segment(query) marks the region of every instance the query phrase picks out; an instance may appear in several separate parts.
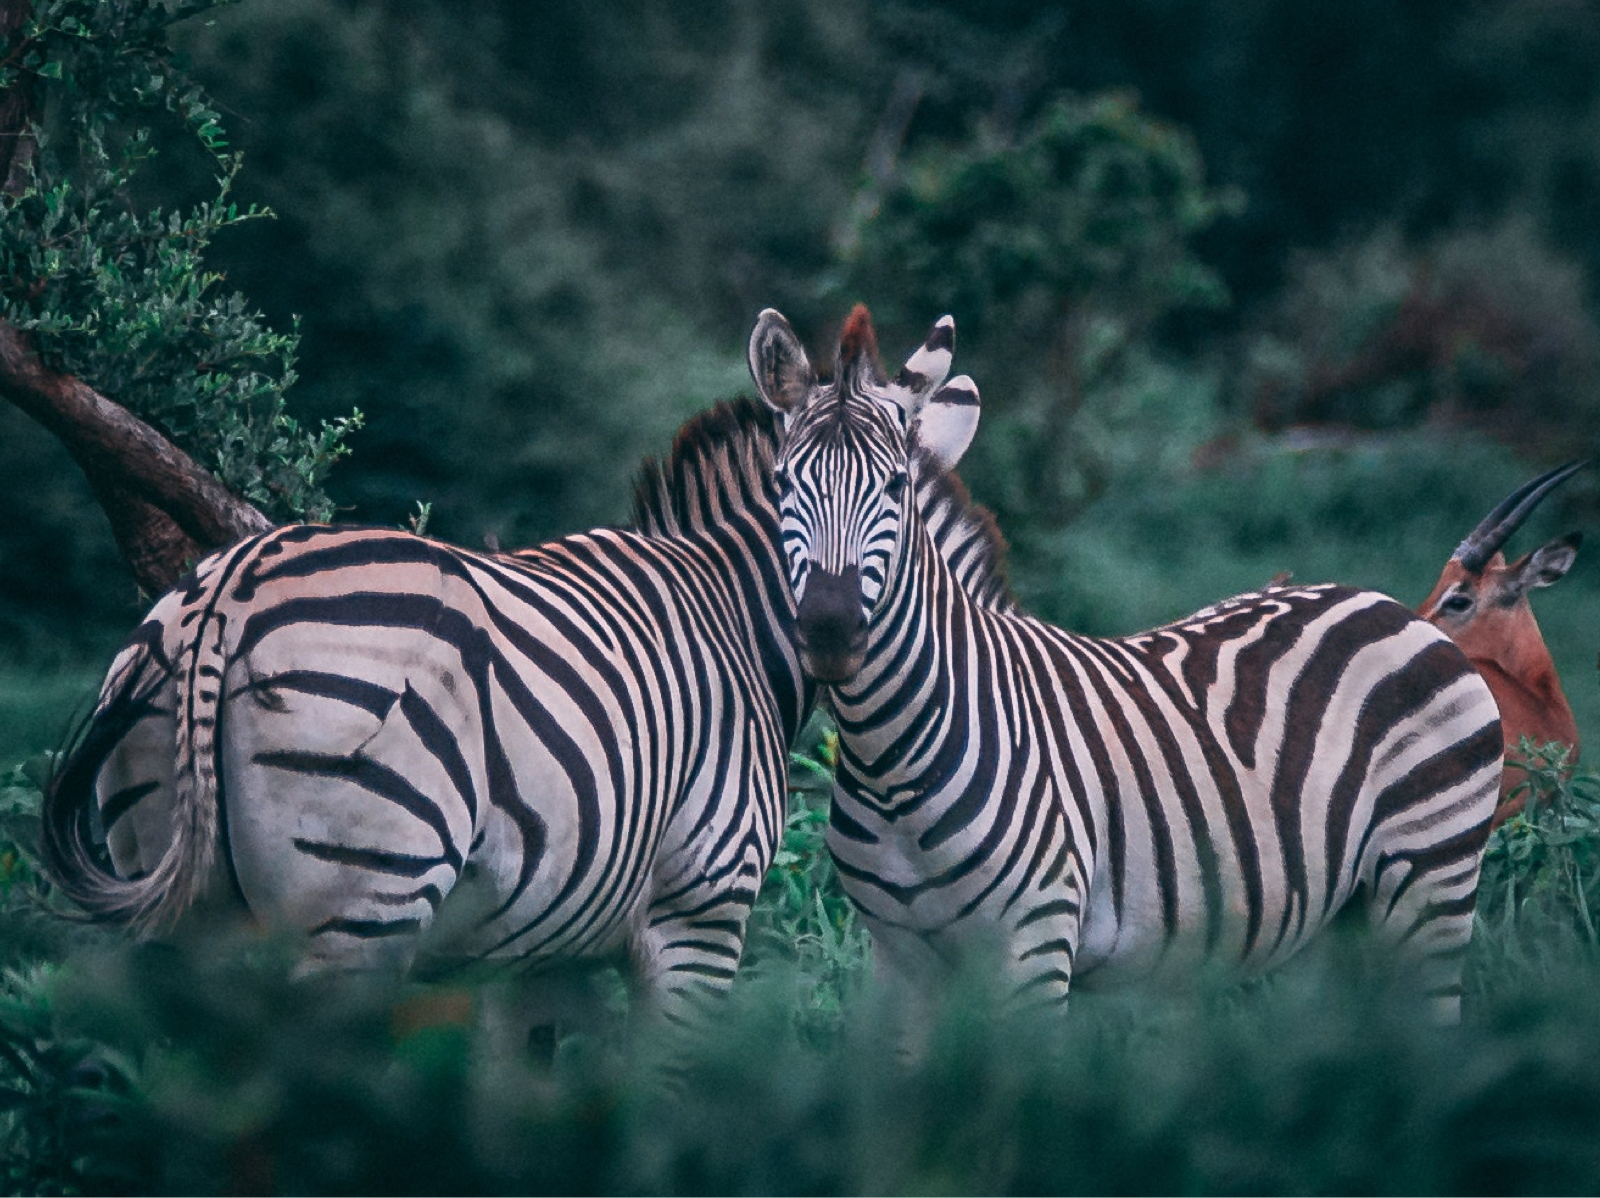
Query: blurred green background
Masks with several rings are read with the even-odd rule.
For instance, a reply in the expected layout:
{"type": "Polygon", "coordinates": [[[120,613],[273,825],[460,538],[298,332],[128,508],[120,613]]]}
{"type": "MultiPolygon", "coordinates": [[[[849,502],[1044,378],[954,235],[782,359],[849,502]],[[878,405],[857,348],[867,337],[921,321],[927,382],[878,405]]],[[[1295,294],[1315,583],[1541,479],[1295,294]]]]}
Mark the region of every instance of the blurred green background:
{"type": "MultiPolygon", "coordinates": [[[[1016,588],[1037,611],[1084,631],[1113,634],[1171,618],[1286,571],[1377,586],[1415,605],[1460,537],[1507,490],[1540,468],[1600,446],[1595,270],[1600,257],[1600,9],[1564,2],[1300,5],[1268,0],[1140,0],[1118,5],[715,1],[691,6],[395,0],[277,0],[222,9],[175,32],[245,162],[236,197],[277,211],[222,236],[209,258],[278,328],[303,331],[291,408],[309,421],[360,409],[368,420],[326,485],[344,519],[393,525],[430,501],[433,533],[465,543],[514,545],[624,517],[628,476],[691,411],[747,387],[742,346],[761,307],[781,308],[826,361],[830,334],[854,300],[873,306],[886,356],[898,360],[944,310],[958,320],[958,365],[984,389],[986,420],[963,473],[1012,539],[1016,588]]],[[[0,471],[9,481],[0,533],[0,751],[48,746],[142,606],[77,471],[44,433],[11,408],[0,410],[0,471]]],[[[1600,727],[1593,619],[1600,569],[1583,553],[1571,577],[1535,603],[1584,729],[1600,727]]],[[[190,202],[210,187],[211,163],[176,143],[141,176],[156,200],[190,202]]],[[[1595,522],[1600,473],[1554,497],[1512,549],[1595,522]]]]}
{"type": "MultiPolygon", "coordinates": [[[[984,389],[985,421],[964,472],[1011,537],[1017,590],[1040,613],[1096,634],[1131,631],[1261,583],[1280,571],[1378,586],[1415,605],[1462,534],[1524,476],[1600,445],[1600,349],[1593,278],[1600,251],[1600,10],[1565,2],[1300,5],[1266,0],[1140,0],[1118,5],[715,1],[691,6],[395,0],[276,0],[220,10],[175,32],[245,162],[236,197],[277,211],[222,236],[209,258],[278,328],[303,331],[291,408],[304,419],[367,416],[327,486],[343,519],[401,525],[418,500],[433,503],[432,532],[467,544],[518,544],[624,517],[628,476],[696,408],[747,388],[742,346],[761,307],[781,308],[826,361],[830,334],[854,300],[873,306],[886,356],[899,360],[944,310],[958,320],[958,362],[984,389]]],[[[12,755],[51,744],[142,606],[80,477],[49,437],[8,407],[0,411],[0,471],[9,481],[0,545],[0,749],[12,755]]],[[[1600,727],[1593,619],[1600,569],[1583,553],[1571,577],[1535,603],[1583,728],[1600,727]]],[[[212,165],[177,143],[141,176],[154,199],[180,204],[207,193],[212,165]]],[[[1595,523],[1599,473],[1574,480],[1512,547],[1595,523]]]]}
{"type": "MultiPolygon", "coordinates": [[[[1416,605],[1461,537],[1509,490],[1546,466],[1600,449],[1600,8],[1571,0],[1125,1],[1120,4],[878,3],[250,0],[174,30],[244,161],[234,194],[278,213],[226,232],[207,259],[281,331],[301,330],[291,408],[309,426],[360,409],[367,419],[325,484],[343,519],[399,526],[427,502],[432,534],[507,547],[625,517],[630,475],[692,411],[747,388],[743,345],[762,307],[783,309],[822,361],[850,303],[871,304],[891,369],[944,311],[958,323],[957,366],[981,384],[986,415],[962,472],[1011,538],[1014,586],[1033,610],[1083,632],[1118,634],[1170,619],[1280,574],[1374,585],[1416,605]]],[[[1200,985],[1198,998],[1077,996],[1068,1025],[998,1024],[976,977],[949,998],[921,1070],[900,1070],[864,976],[865,937],[822,851],[831,744],[815,722],[798,748],[795,804],[720,1031],[670,1102],[620,1034],[564,1038],[551,1065],[491,1050],[479,1024],[398,1032],[385,994],[323,992],[286,981],[287,958],[257,940],[188,952],[80,929],[41,911],[35,861],[42,756],[0,773],[0,1180],[4,1192],[1066,1192],[1592,1192],[1599,1180],[1600,775],[1534,771],[1556,802],[1496,832],[1485,863],[1463,1029],[1431,1029],[1334,935],[1287,973],[1249,987],[1200,985]]],[[[79,473],[55,442],[10,407],[0,407],[0,766],[56,746],[144,607],[79,473]]],[[[1534,603],[1585,736],[1599,746],[1600,547],[1534,603]]],[[[215,196],[215,165],[178,129],[160,129],[134,199],[177,209],[215,196]]],[[[1600,521],[1600,469],[1554,495],[1511,546],[1514,553],[1600,521]]]]}

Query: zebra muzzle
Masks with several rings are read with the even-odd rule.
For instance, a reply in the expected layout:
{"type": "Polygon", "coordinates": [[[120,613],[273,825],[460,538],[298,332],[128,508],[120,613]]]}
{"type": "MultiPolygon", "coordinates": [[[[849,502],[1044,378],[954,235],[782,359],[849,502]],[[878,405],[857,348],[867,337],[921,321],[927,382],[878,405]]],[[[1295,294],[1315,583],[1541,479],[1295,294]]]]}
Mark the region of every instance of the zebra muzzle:
{"type": "Polygon", "coordinates": [[[838,575],[813,566],[797,611],[796,643],[804,670],[819,682],[843,682],[854,676],[864,660],[867,637],[867,620],[863,607],[858,567],[851,566],[838,575]]]}

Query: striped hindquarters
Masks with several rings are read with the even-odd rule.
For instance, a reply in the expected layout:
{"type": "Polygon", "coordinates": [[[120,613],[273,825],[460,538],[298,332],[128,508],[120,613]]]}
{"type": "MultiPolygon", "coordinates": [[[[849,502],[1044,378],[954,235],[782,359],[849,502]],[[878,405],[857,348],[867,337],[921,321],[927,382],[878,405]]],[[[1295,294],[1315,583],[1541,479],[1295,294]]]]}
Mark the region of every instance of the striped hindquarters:
{"type": "MultiPolygon", "coordinates": [[[[205,807],[232,889],[259,918],[310,933],[312,961],[402,965],[417,948],[452,961],[487,956],[543,961],[624,952],[665,987],[731,978],[749,908],[782,827],[786,739],[801,699],[774,695],[723,547],[715,554],[693,541],[600,531],[511,556],[474,555],[400,532],[304,527],[278,530],[202,565],[206,587],[165,597],[145,626],[169,669],[156,707],[126,728],[126,703],[109,702],[58,788],[61,823],[89,841],[86,788],[96,787],[111,859],[100,871],[109,879],[137,878],[185,826],[172,811],[205,807]],[[187,792],[174,778],[175,768],[200,780],[187,792]]],[[[55,862],[67,879],[82,874],[82,853],[55,862]]],[[[212,879],[185,877],[191,897],[212,879]]]]}

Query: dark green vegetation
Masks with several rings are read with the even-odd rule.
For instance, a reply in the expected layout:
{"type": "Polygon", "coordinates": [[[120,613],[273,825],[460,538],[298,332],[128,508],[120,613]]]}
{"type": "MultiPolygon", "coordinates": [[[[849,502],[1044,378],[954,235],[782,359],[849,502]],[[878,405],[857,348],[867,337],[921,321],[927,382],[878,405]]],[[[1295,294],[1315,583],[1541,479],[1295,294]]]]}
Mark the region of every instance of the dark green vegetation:
{"type": "MultiPolygon", "coordinates": [[[[171,15],[153,3],[39,0],[49,52],[0,65],[0,84],[31,80],[48,96],[40,186],[0,223],[0,315],[35,332],[49,359],[140,410],[266,508],[401,525],[426,501],[437,535],[511,545],[622,516],[633,466],[693,410],[746,387],[742,345],[760,308],[780,306],[825,358],[828,324],[864,299],[893,358],[950,310],[986,416],[964,472],[1012,538],[1016,590],[1041,614],[1090,633],[1127,633],[1292,571],[1422,598],[1455,543],[1499,497],[1546,464],[1600,448],[1599,14],[1581,4],[1142,0],[1110,5],[722,1],[685,6],[423,0],[261,0],[171,25],[203,95],[161,50],[171,15]]],[[[757,916],[742,979],[679,1093],[666,1098],[625,1021],[560,1040],[553,1064],[494,1051],[477,1019],[412,1029],[385,994],[288,982],[288,945],[145,948],[61,920],[39,890],[31,855],[42,766],[143,607],[76,468],[46,434],[0,404],[0,1090],[0,1175],[8,1192],[899,1191],[1591,1191],[1600,1185],[1600,776],[1534,773],[1556,802],[1496,833],[1486,864],[1464,1027],[1440,1031],[1385,989],[1359,938],[1337,937],[1284,974],[1245,987],[1217,978],[1186,997],[1080,995],[1066,1025],[994,1019],[980,978],[950,997],[926,1064],[906,1073],[880,1047],[862,937],[820,851],[828,764],[824,728],[809,730],[795,766],[796,809],[757,916]]],[[[1534,601],[1592,754],[1600,750],[1600,570],[1591,538],[1571,576],[1534,601]]],[[[1553,497],[1511,548],[1598,523],[1594,474],[1553,497]]]]}
{"type": "MultiPolygon", "coordinates": [[[[152,111],[134,198],[190,221],[213,208],[233,153],[245,155],[225,201],[277,213],[218,230],[205,255],[217,304],[237,290],[269,338],[297,333],[288,398],[302,437],[359,409],[351,456],[317,484],[343,518],[396,526],[430,500],[434,533],[467,544],[515,544],[623,517],[632,467],[693,411],[747,386],[742,347],[759,309],[778,305],[826,359],[828,330],[858,298],[873,306],[886,351],[903,354],[944,310],[957,317],[960,368],[983,387],[987,416],[965,471],[980,498],[1001,511],[1028,597],[1053,614],[1084,613],[1113,580],[1079,555],[1093,538],[1141,577],[1139,614],[1103,609],[1087,631],[1122,632],[1259,583],[1257,561],[1309,576],[1372,578],[1414,603],[1473,519],[1534,468],[1600,446],[1600,346],[1590,272],[1600,259],[1600,152],[1583,133],[1600,98],[1600,17],[1581,4],[1426,4],[1307,7],[1276,0],[1144,0],[1118,6],[717,1],[688,8],[567,3],[277,0],[216,9],[171,28],[210,107],[152,111]],[[1449,483],[1349,519],[1337,503],[1304,516],[1302,487],[1362,494],[1393,434],[1421,427],[1424,437],[1383,460],[1449,483]],[[1230,538],[1199,578],[1169,560],[1199,545],[1163,528],[1135,542],[1099,529],[1187,505],[1188,488],[1202,489],[1207,538],[1230,538]],[[220,112],[226,145],[207,146],[184,125],[184,111],[220,112]],[[1339,433],[1303,450],[1282,431],[1303,420],[1339,433]],[[1240,507],[1282,516],[1226,527],[1240,507]],[[1373,536],[1406,543],[1404,557],[1375,550],[1373,536]]],[[[0,407],[0,468],[9,496],[0,542],[0,652],[30,669],[100,664],[141,608],[70,462],[20,414],[0,407]]],[[[1595,486],[1575,485],[1535,532],[1563,532],[1593,517],[1595,486]]],[[[1593,636],[1555,645],[1575,692],[1592,695],[1593,636]]],[[[284,380],[288,344],[261,360],[259,385],[284,380]]],[[[1541,608],[1595,580],[1586,559],[1541,608]]],[[[35,286],[0,277],[8,312],[35,286]]],[[[108,389],[143,360],[109,362],[108,389]]],[[[58,120],[69,102],[45,79],[58,120]]]]}
{"type": "Polygon", "coordinates": [[[892,1058],[878,1033],[886,1010],[863,972],[862,942],[819,854],[815,795],[798,792],[783,857],[769,880],[745,972],[706,1040],[690,1043],[688,1076],[664,1091],[656,1063],[674,1046],[632,1035],[625,1019],[559,1040],[552,1060],[495,1051],[480,1018],[494,986],[413,987],[400,1014],[384,990],[286,980],[290,946],[234,937],[196,948],[128,945],[116,936],[70,926],[41,911],[29,846],[37,797],[27,768],[0,789],[0,933],[0,1133],[8,1192],[356,1193],[523,1192],[1590,1192],[1600,1178],[1600,947],[1599,775],[1536,770],[1532,781],[1550,801],[1494,834],[1463,1026],[1432,1028],[1416,1005],[1386,989],[1382,966],[1355,932],[1334,936],[1278,974],[1244,987],[1214,978],[1187,995],[1080,994],[1066,1022],[997,1016],[977,975],[945,1000],[926,1062],[909,1069],[892,1058]],[[479,1015],[419,1021],[415,1012],[466,997],[479,1015]]]}

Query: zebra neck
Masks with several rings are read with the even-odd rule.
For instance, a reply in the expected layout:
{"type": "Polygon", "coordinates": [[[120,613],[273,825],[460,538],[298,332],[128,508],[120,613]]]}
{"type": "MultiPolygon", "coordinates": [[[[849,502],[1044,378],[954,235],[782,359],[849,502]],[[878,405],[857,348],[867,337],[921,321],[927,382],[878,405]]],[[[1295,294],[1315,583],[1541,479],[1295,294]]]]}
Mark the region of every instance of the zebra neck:
{"type": "Polygon", "coordinates": [[[794,604],[787,574],[787,562],[782,553],[775,507],[752,505],[729,512],[726,524],[692,532],[687,538],[697,543],[707,559],[726,575],[754,653],[771,688],[790,743],[795,742],[815,699],[815,685],[804,676],[793,642],[794,604]]]}
{"type": "Polygon", "coordinates": [[[966,634],[978,612],[921,526],[907,522],[907,547],[870,624],[865,665],[850,683],[835,688],[832,704],[840,740],[841,782],[864,801],[894,801],[901,788],[912,788],[930,772],[944,768],[940,760],[949,743],[949,719],[966,708],[971,642],[966,634]]]}

